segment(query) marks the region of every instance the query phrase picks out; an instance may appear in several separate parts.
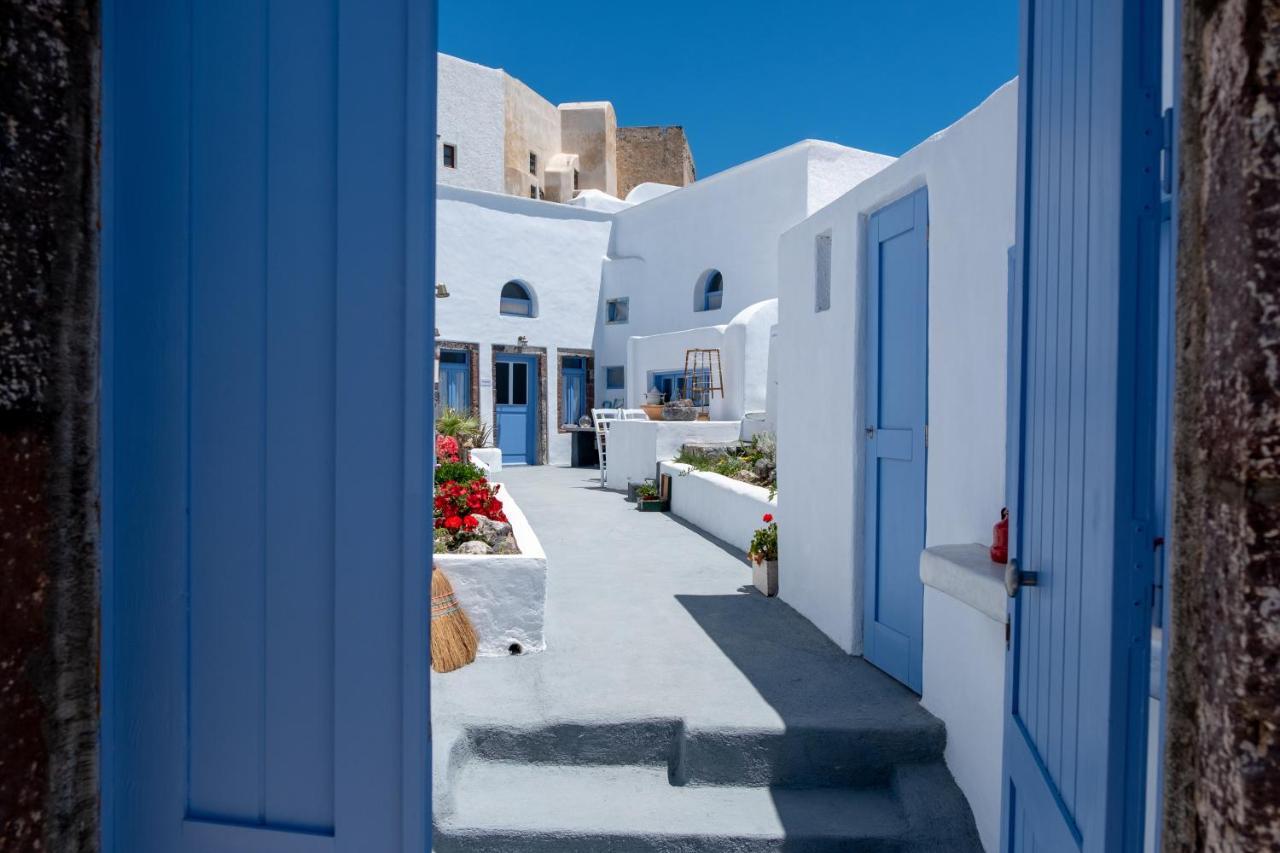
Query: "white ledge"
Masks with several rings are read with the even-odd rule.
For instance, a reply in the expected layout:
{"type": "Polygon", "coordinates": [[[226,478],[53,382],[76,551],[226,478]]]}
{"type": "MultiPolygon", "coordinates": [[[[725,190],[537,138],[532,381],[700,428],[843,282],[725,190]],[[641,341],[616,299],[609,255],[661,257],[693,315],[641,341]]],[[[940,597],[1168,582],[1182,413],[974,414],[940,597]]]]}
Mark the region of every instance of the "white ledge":
{"type": "Polygon", "coordinates": [[[972,607],[995,621],[1003,623],[1006,619],[1007,595],[1004,585],[1004,566],[990,560],[988,547],[980,544],[932,546],[921,552],[919,571],[922,582],[972,607]]]}

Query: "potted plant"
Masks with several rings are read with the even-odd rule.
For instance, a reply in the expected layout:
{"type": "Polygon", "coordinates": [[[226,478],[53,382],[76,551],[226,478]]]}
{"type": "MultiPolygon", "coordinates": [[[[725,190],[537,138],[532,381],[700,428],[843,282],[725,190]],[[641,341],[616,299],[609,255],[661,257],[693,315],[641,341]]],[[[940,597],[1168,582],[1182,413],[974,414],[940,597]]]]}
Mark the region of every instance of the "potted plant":
{"type": "Polygon", "coordinates": [[[762,594],[769,597],[776,596],[778,591],[778,568],[777,557],[778,553],[777,524],[771,513],[765,513],[762,518],[766,525],[755,531],[750,547],[749,556],[753,564],[753,583],[762,594]]]}
{"type": "Polygon", "coordinates": [[[643,483],[638,485],[636,489],[637,508],[643,512],[659,512],[668,510],[668,502],[663,498],[657,485],[653,480],[647,480],[643,483]]]}

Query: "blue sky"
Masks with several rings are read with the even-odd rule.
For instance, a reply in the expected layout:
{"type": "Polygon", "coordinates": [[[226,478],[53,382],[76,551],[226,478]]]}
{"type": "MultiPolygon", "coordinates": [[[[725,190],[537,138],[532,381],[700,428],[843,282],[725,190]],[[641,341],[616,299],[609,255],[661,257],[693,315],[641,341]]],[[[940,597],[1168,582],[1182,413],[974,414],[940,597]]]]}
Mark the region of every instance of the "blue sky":
{"type": "Polygon", "coordinates": [[[700,178],[806,138],[819,138],[896,156],[961,116],[1018,71],[1018,0],[739,0],[648,0],[624,3],[613,0],[565,0],[552,4],[526,4],[511,0],[440,0],[440,50],[486,65],[504,68],[552,101],[612,100],[620,125],[677,124],[686,127],[700,178]]]}

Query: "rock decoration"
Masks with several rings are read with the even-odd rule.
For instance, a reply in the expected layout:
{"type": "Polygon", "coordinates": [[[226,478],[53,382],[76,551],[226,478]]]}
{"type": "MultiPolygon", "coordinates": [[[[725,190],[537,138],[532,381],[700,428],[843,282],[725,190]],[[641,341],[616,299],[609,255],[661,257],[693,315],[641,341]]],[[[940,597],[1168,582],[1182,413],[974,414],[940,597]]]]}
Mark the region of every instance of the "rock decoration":
{"type": "Polygon", "coordinates": [[[695,421],[698,413],[691,400],[687,399],[675,400],[663,404],[663,420],[672,421],[695,421]]]}

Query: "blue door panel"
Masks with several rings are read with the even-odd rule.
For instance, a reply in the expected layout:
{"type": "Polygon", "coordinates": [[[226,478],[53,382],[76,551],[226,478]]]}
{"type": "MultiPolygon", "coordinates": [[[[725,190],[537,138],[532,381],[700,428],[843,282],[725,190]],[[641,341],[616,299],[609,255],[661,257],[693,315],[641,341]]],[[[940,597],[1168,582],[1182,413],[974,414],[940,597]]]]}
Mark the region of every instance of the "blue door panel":
{"type": "Polygon", "coordinates": [[[317,7],[305,0],[233,0],[224,4],[113,0],[104,7],[104,307],[104,501],[104,712],[103,756],[104,850],[134,853],[428,850],[426,513],[432,303],[422,298],[432,264],[431,140],[434,40],[432,5],[388,0],[317,7]]]}
{"type": "Polygon", "coordinates": [[[1009,475],[1012,561],[1035,577],[1010,602],[1011,638],[1006,664],[1004,849],[1057,851],[1131,849],[1140,838],[1140,811],[1125,805],[1143,771],[1139,760],[1146,703],[1131,696],[1130,674],[1141,670],[1148,614],[1150,485],[1151,430],[1144,424],[1148,379],[1153,389],[1154,265],[1144,260],[1157,236],[1144,222],[1155,210],[1158,114],[1151,93],[1151,35],[1159,32],[1159,3],[1152,0],[1025,0],[1021,83],[1018,242],[1010,263],[1009,475]]]}
{"type": "Polygon", "coordinates": [[[504,464],[538,464],[537,418],[538,402],[537,359],[533,356],[499,354],[495,362],[495,371],[501,373],[494,378],[496,442],[501,451],[504,464]]]}
{"type": "Polygon", "coordinates": [[[922,689],[923,590],[918,577],[918,562],[925,536],[927,384],[928,216],[926,190],[922,189],[872,214],[867,228],[867,330],[864,349],[866,366],[865,542],[864,654],[868,660],[918,692],[922,689]]]}

